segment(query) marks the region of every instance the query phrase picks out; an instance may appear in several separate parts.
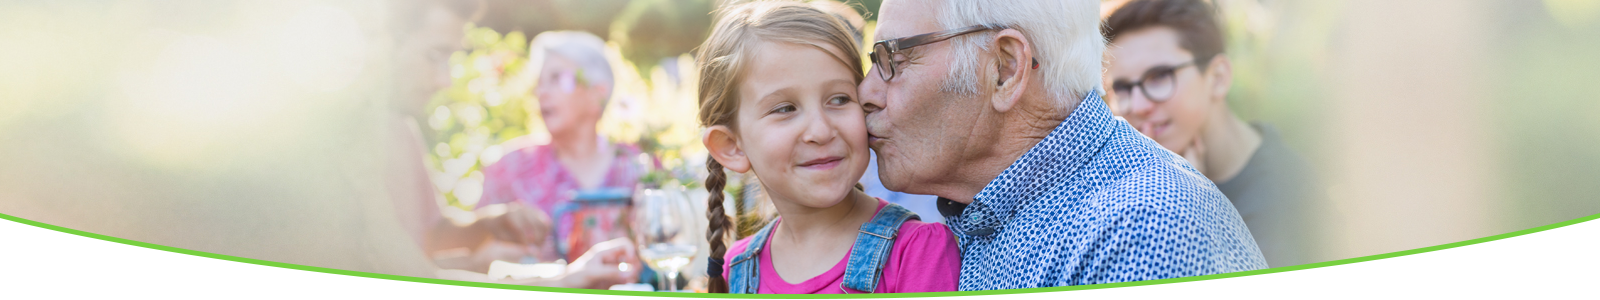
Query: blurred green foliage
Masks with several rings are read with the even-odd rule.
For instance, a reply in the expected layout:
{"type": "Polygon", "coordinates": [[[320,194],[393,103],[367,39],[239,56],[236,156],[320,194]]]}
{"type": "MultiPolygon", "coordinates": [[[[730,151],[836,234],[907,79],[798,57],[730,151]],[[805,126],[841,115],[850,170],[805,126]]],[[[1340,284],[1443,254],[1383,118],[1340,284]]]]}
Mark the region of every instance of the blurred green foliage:
{"type": "MultiPolygon", "coordinates": [[[[1496,172],[1491,176],[1500,188],[1495,209],[1503,209],[1496,228],[1523,229],[1600,212],[1600,185],[1592,184],[1600,175],[1600,122],[1600,85],[1592,84],[1600,75],[1600,38],[1600,20],[1600,12],[1583,0],[1548,0],[1541,3],[1504,1],[1479,3],[1490,7],[1482,18],[1501,25],[1477,34],[1489,42],[1485,50],[1493,59],[1482,62],[1484,86],[1461,88],[1483,90],[1489,94],[1480,101],[1464,101],[1460,104],[1483,107],[1485,122],[1483,129],[1496,172]]],[[[1234,83],[1228,98],[1231,107],[1244,119],[1276,124],[1288,144],[1326,172],[1333,167],[1336,145],[1328,136],[1346,129],[1331,125],[1327,111],[1333,106],[1336,78],[1330,75],[1330,57],[1338,54],[1339,34],[1345,34],[1348,1],[1221,1],[1229,52],[1234,68],[1234,83]]]]}
{"type": "Polygon", "coordinates": [[[1506,188],[1499,197],[1506,200],[1507,228],[1527,228],[1580,217],[1600,212],[1600,183],[1600,117],[1600,85],[1595,84],[1600,75],[1600,31],[1600,2],[1578,0],[1548,0],[1542,5],[1529,5],[1525,3],[1497,3],[1494,17],[1509,20],[1498,31],[1483,33],[1494,42],[1490,52],[1501,59],[1488,62],[1490,71],[1484,75],[1490,81],[1488,102],[1483,103],[1489,122],[1483,128],[1491,133],[1499,170],[1497,179],[1506,188]]]}
{"type": "Polygon", "coordinates": [[[465,42],[468,50],[454,53],[450,59],[450,70],[453,84],[439,93],[427,108],[425,134],[431,147],[428,162],[436,172],[434,181],[449,204],[469,209],[481,192],[482,175],[479,171],[482,167],[497,161],[504,152],[498,145],[512,139],[543,130],[536,114],[530,114],[526,108],[531,104],[527,80],[516,77],[527,64],[528,38],[521,32],[512,32],[502,35],[489,28],[471,27],[466,30],[465,42]],[[462,203],[462,198],[470,198],[467,203],[462,203]]]}
{"type": "MultiPolygon", "coordinates": [[[[465,30],[465,50],[452,54],[449,65],[453,85],[439,92],[426,108],[424,135],[431,148],[427,160],[432,170],[433,181],[448,205],[464,209],[471,209],[482,194],[483,175],[481,169],[498,161],[509,149],[502,145],[516,138],[525,138],[534,144],[549,143],[549,136],[537,111],[537,99],[531,92],[537,82],[535,64],[528,61],[528,35],[518,31],[501,34],[492,28],[470,25],[465,30]]],[[[612,142],[637,145],[648,156],[641,164],[652,165],[659,159],[662,169],[651,168],[640,183],[656,186],[678,185],[693,189],[704,176],[702,148],[696,138],[699,130],[695,117],[696,106],[693,68],[682,67],[666,68],[661,65],[686,66],[693,64],[688,55],[653,60],[649,67],[642,67],[633,60],[621,57],[618,41],[611,41],[605,53],[613,65],[613,96],[597,125],[599,133],[612,142]]]]}
{"type": "MultiPolygon", "coordinates": [[[[713,22],[712,15],[716,7],[741,0],[487,0],[489,7],[479,24],[500,32],[525,32],[530,34],[553,30],[573,30],[586,31],[618,43],[626,59],[636,63],[637,71],[644,75],[661,62],[691,51],[705,39],[713,22]]],[[[865,14],[868,21],[874,20],[882,0],[842,0],[865,14]]]]}

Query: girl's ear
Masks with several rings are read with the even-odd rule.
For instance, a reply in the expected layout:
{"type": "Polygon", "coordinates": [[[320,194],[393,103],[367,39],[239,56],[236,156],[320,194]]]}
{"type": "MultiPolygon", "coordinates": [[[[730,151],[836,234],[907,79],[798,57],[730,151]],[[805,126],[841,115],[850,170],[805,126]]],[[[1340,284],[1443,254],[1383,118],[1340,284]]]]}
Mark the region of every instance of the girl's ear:
{"type": "Polygon", "coordinates": [[[729,127],[722,125],[716,125],[706,129],[703,135],[703,142],[711,157],[728,169],[740,173],[748,172],[750,169],[750,163],[736,137],[729,127]]]}

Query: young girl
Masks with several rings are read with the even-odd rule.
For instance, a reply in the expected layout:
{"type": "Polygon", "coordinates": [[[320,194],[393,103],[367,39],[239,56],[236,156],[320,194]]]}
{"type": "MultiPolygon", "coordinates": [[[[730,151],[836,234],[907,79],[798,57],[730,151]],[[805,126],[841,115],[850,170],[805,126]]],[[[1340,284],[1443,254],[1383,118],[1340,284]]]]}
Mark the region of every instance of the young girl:
{"type": "Polygon", "coordinates": [[[856,97],[863,70],[855,35],[836,17],[806,3],[763,1],[728,7],[697,55],[697,66],[700,71],[700,121],[707,129],[702,141],[711,153],[707,163],[711,174],[705,183],[709,192],[710,291],[741,293],[877,293],[955,291],[961,262],[954,238],[942,224],[919,222],[916,215],[899,206],[866,195],[856,187],[869,159],[863,109],[856,97]],[[724,168],[738,173],[753,171],[780,216],[753,236],[725,245],[732,226],[723,208],[724,168]]]}

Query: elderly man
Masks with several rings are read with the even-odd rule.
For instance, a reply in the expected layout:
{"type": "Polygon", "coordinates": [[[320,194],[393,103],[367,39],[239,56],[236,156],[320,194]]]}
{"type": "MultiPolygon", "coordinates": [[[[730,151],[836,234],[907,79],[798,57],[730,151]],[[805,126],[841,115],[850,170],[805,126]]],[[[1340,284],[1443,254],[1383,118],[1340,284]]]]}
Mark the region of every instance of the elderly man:
{"type": "Polygon", "coordinates": [[[962,251],[961,290],[1009,289],[1122,282],[1223,273],[1265,268],[1265,261],[1237,211],[1216,187],[1181,158],[1115,118],[1099,96],[1104,40],[1099,29],[1097,0],[962,1],[942,0],[884,0],[871,56],[875,66],[860,87],[872,148],[878,153],[881,180],[888,189],[909,193],[938,195],[940,210],[959,239],[962,251]]]}

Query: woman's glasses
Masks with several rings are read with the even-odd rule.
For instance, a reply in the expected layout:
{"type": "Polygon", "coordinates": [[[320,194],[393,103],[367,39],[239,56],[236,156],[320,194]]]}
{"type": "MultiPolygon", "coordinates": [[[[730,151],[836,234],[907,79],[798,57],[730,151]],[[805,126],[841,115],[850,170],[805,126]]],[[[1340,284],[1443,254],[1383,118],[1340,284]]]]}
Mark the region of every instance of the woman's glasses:
{"type": "Polygon", "coordinates": [[[545,74],[539,78],[539,88],[555,88],[563,93],[572,93],[577,87],[588,85],[581,68],[576,70],[565,70],[557,71],[545,74]]]}

